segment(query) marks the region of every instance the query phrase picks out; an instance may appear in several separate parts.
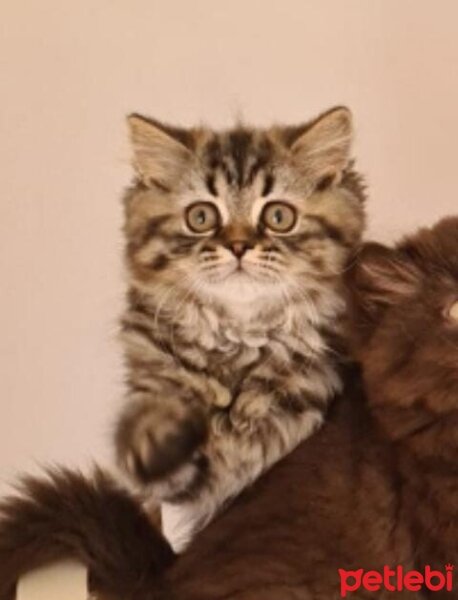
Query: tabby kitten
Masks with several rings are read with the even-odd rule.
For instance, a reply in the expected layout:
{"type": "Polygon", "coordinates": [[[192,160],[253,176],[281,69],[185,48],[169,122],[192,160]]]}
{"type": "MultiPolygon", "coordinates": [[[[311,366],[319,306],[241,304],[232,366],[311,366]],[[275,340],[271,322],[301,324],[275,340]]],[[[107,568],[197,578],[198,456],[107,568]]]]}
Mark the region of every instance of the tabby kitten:
{"type": "Polygon", "coordinates": [[[176,550],[182,548],[188,540],[227,501],[319,427],[331,399],[341,390],[336,342],[344,310],[340,276],[349,256],[358,244],[363,227],[363,189],[349,159],[352,134],[351,115],[346,108],[335,108],[301,127],[239,128],[218,133],[204,128],[188,130],[173,128],[134,114],[129,120],[137,179],[125,196],[125,228],[129,282],[128,307],[121,323],[127,368],[127,400],[115,434],[118,462],[146,495],[164,502],[164,527],[176,550]]]}

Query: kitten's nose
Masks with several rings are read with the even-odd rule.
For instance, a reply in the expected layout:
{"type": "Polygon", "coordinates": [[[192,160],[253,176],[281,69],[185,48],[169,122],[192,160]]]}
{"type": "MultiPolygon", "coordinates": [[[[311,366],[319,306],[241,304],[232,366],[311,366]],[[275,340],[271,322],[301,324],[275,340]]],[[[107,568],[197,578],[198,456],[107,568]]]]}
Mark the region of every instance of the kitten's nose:
{"type": "Polygon", "coordinates": [[[242,240],[239,240],[235,241],[231,241],[228,245],[229,248],[236,257],[240,259],[251,246],[250,245],[247,241],[242,240]]]}

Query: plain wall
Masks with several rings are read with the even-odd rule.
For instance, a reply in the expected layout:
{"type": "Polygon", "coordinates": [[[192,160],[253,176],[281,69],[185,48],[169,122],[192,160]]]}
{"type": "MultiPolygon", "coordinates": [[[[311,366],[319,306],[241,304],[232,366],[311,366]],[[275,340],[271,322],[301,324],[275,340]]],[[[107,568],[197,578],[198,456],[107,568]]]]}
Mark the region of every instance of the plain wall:
{"type": "Polygon", "coordinates": [[[91,458],[108,458],[110,429],[122,392],[120,352],[115,339],[117,317],[122,307],[121,216],[120,193],[131,177],[124,115],[135,110],[184,125],[203,120],[222,127],[239,115],[256,124],[302,121],[335,104],[347,104],[353,109],[357,128],[355,156],[370,185],[370,235],[386,241],[457,209],[458,72],[458,4],[453,0],[110,0],[63,2],[59,0],[3,0],[0,10],[0,163],[1,187],[0,216],[0,486],[18,470],[28,470],[40,463],[84,464],[91,458]]]}

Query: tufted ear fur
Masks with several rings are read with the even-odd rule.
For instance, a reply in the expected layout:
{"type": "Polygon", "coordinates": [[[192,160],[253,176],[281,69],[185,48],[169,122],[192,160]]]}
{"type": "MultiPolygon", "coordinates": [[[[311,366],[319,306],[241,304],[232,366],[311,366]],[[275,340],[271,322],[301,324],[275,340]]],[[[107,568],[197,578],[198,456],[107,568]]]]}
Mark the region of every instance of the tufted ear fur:
{"type": "Polygon", "coordinates": [[[343,172],[350,160],[350,152],[353,134],[352,117],[351,112],[346,107],[337,107],[326,112],[305,128],[305,131],[294,140],[291,146],[291,151],[298,165],[311,179],[316,187],[324,187],[330,184],[339,182],[343,172]]]}
{"type": "Polygon", "coordinates": [[[191,144],[192,136],[187,130],[169,127],[151,119],[134,114],[127,118],[133,150],[133,164],[136,171],[143,183],[148,186],[155,185],[160,188],[169,189],[180,173],[191,161],[192,157],[191,144]]]}
{"type": "Polygon", "coordinates": [[[363,247],[346,274],[346,281],[350,298],[350,305],[353,325],[368,334],[378,323],[386,308],[399,302],[415,292],[419,277],[416,267],[396,250],[376,243],[367,243],[363,247]]]}

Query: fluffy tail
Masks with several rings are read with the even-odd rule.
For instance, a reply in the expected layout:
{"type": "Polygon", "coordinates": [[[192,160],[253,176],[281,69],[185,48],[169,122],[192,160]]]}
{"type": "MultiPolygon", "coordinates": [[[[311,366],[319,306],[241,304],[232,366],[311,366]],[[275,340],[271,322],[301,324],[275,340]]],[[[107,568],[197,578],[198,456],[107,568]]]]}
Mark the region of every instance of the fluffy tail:
{"type": "Polygon", "coordinates": [[[16,582],[26,572],[47,563],[64,558],[75,558],[86,564],[96,588],[111,596],[125,600],[156,597],[154,591],[160,587],[161,574],[174,559],[174,554],[166,540],[152,525],[138,503],[99,469],[90,480],[77,472],[61,469],[50,472],[47,478],[25,478],[19,494],[0,503],[0,600],[9,600],[14,597],[16,582]]]}

